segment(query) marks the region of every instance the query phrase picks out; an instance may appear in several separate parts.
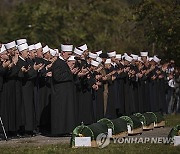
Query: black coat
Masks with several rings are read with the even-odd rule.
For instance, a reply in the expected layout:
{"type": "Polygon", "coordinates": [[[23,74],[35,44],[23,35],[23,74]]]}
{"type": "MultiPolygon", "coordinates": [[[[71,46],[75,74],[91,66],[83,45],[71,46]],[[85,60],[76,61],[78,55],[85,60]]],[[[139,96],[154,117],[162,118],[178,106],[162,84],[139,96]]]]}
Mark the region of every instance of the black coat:
{"type": "Polygon", "coordinates": [[[86,77],[82,77],[81,79],[80,77],[80,85],[78,89],[78,92],[79,114],[78,116],[79,122],[82,122],[87,125],[88,124],[94,123],[93,122],[94,118],[95,120],[95,115],[94,111],[96,110],[96,106],[93,106],[93,100],[92,91],[91,87],[93,83],[92,79],[87,79],[86,77]]]}
{"type": "Polygon", "coordinates": [[[75,99],[74,95],[73,82],[73,76],[68,66],[65,61],[59,58],[54,62],[54,63],[52,67],[52,87],[51,116],[51,130],[52,134],[63,134],[72,132],[75,127],[75,121],[76,123],[75,114],[75,103],[74,99],[75,99]]]}
{"type": "Polygon", "coordinates": [[[27,65],[31,66],[30,70],[27,72],[23,73],[22,77],[22,93],[24,105],[25,113],[25,130],[28,131],[33,131],[35,128],[35,114],[34,97],[34,86],[35,80],[37,76],[37,71],[34,70],[33,66],[34,62],[32,60],[28,59],[27,60],[22,62],[23,64],[21,65],[27,66],[27,65]]]}

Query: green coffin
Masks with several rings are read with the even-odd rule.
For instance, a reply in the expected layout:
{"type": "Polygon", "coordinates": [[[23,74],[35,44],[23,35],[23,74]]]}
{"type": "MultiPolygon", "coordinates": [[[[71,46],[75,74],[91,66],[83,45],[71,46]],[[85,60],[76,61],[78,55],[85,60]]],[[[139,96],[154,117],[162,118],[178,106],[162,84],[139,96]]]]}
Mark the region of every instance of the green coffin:
{"type": "Polygon", "coordinates": [[[119,118],[113,120],[109,120],[109,119],[104,118],[98,121],[98,123],[102,124],[106,124],[108,128],[111,128],[113,133],[113,135],[114,135],[118,134],[122,132],[127,132],[127,121],[123,119],[119,118]]]}
{"type": "Polygon", "coordinates": [[[178,126],[173,127],[170,131],[168,136],[169,138],[173,138],[175,136],[180,136],[180,125],[176,125],[178,126]]]}
{"type": "Polygon", "coordinates": [[[148,113],[151,118],[155,123],[159,123],[165,120],[164,119],[164,118],[162,114],[158,112],[146,112],[147,115],[148,113]]]}
{"type": "Polygon", "coordinates": [[[142,124],[140,120],[134,115],[129,115],[131,116],[121,116],[120,119],[126,120],[127,124],[131,126],[132,129],[141,128],[142,126],[142,124]]]}
{"type": "Polygon", "coordinates": [[[75,137],[91,137],[91,140],[96,140],[96,138],[99,134],[103,133],[107,133],[108,128],[106,124],[94,123],[93,124],[86,126],[84,125],[78,126],[73,130],[71,140],[71,145],[74,146],[75,144],[75,137]]]}
{"type": "Polygon", "coordinates": [[[138,113],[133,114],[139,119],[139,121],[143,122],[143,123],[144,126],[148,126],[152,124],[153,122],[154,124],[154,118],[152,118],[152,115],[148,113],[142,113],[144,114],[138,113]]]}

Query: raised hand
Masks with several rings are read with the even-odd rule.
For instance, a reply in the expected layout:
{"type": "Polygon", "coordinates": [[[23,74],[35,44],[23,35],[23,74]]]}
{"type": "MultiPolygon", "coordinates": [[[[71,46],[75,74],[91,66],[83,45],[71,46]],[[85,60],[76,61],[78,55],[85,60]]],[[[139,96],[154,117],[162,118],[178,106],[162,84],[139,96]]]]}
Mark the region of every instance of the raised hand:
{"type": "Polygon", "coordinates": [[[53,66],[51,65],[54,63],[52,63],[48,65],[47,64],[46,69],[48,69],[53,66]]]}
{"type": "Polygon", "coordinates": [[[15,54],[14,58],[13,56],[12,58],[12,62],[16,65],[18,61],[18,54],[15,54]]]}
{"type": "Polygon", "coordinates": [[[4,69],[5,68],[8,67],[10,65],[10,61],[3,61],[2,65],[4,69]]]}
{"type": "Polygon", "coordinates": [[[49,72],[47,73],[46,74],[47,77],[52,77],[52,72],[49,72]]]}
{"type": "Polygon", "coordinates": [[[45,66],[45,64],[41,65],[39,69],[38,68],[39,71],[43,69],[45,66]]]}
{"type": "Polygon", "coordinates": [[[34,67],[33,65],[34,70],[39,70],[39,68],[43,65],[41,64],[43,63],[39,64],[34,63],[34,67]]]}

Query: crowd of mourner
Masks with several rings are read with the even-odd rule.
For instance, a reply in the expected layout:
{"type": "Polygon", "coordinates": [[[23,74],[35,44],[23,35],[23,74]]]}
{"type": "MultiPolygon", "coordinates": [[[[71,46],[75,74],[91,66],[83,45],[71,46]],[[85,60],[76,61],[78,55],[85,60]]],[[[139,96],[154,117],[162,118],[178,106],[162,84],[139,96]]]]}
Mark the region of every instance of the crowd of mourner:
{"type": "MultiPolygon", "coordinates": [[[[147,112],[160,112],[163,114],[174,114],[180,112],[180,105],[179,101],[180,91],[180,69],[176,66],[173,60],[167,61],[163,61],[156,55],[150,56],[147,51],[143,51],[138,55],[130,53],[125,53],[119,54],[115,51],[104,52],[100,51],[89,51],[86,44],[75,47],[69,44],[61,44],[59,49],[51,49],[48,45],[43,46],[39,43],[28,45],[26,39],[20,39],[9,43],[0,44],[0,111],[1,123],[4,127],[8,137],[14,137],[31,136],[39,134],[45,134],[62,136],[63,135],[71,134],[73,129],[82,123],[86,124],[90,124],[104,118],[114,119],[123,115],[130,115],[138,112],[142,113],[147,112]]],[[[0,127],[0,133],[3,133],[2,127],[0,127]]]]}

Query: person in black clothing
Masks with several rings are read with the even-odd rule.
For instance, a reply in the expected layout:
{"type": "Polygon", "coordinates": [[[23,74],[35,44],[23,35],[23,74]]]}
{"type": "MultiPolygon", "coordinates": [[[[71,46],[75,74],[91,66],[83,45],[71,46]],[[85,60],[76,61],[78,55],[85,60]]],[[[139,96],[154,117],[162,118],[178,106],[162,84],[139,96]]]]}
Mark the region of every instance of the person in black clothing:
{"type": "Polygon", "coordinates": [[[75,126],[76,121],[75,118],[75,99],[73,89],[73,75],[69,67],[66,62],[66,61],[70,56],[72,54],[72,50],[73,46],[71,45],[63,45],[62,43],[61,48],[61,52],[58,59],[53,63],[52,68],[52,87],[51,108],[51,133],[54,135],[58,135],[67,134],[71,133],[75,126]]]}

